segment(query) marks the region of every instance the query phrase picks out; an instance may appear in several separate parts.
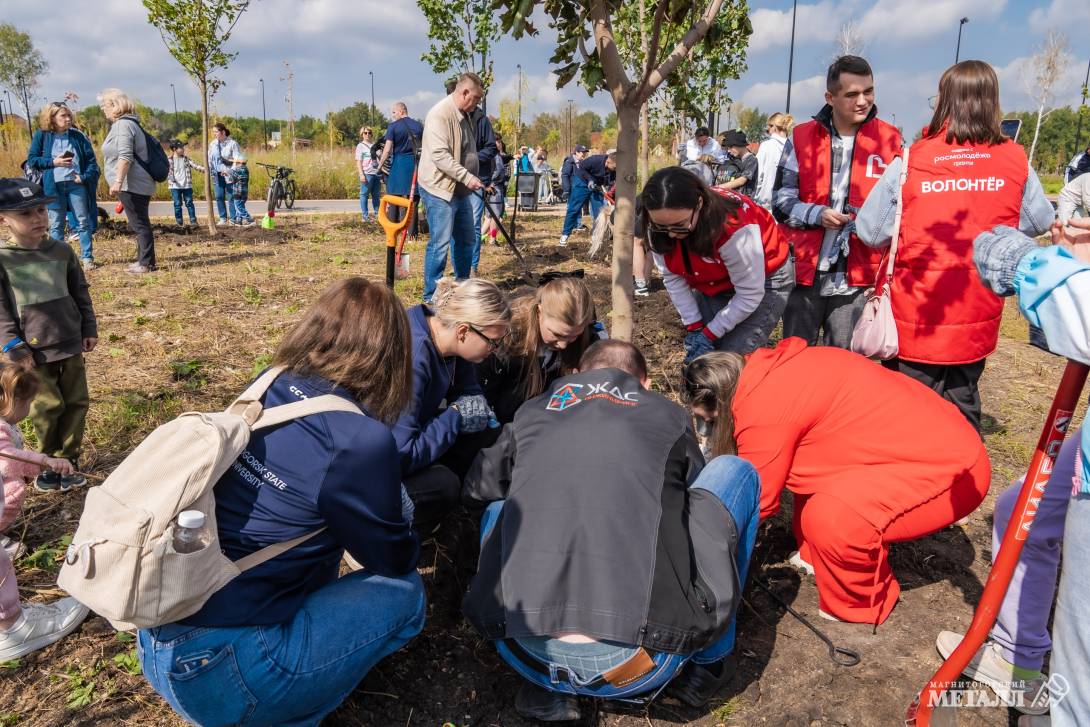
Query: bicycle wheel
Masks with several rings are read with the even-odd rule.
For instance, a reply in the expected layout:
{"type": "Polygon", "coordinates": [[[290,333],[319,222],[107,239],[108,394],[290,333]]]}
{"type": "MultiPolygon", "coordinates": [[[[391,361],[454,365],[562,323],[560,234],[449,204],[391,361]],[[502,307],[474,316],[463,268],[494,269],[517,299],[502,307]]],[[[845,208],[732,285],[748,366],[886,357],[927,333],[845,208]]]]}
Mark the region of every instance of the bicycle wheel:
{"type": "Polygon", "coordinates": [[[267,196],[267,212],[270,214],[274,213],[275,209],[280,205],[279,180],[273,180],[270,182],[267,196]]]}
{"type": "Polygon", "coordinates": [[[294,180],[289,179],[286,183],[286,187],[284,197],[284,202],[287,209],[292,209],[296,198],[296,184],[294,180]]]}

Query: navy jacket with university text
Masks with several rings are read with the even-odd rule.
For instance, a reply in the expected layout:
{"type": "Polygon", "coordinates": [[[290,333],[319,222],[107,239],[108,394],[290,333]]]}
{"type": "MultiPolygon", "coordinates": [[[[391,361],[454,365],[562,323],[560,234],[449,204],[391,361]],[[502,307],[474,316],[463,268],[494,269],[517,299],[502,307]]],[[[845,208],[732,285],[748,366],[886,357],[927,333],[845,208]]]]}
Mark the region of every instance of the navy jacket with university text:
{"type": "MultiPolygon", "coordinates": [[[[346,550],[372,574],[402,576],[415,569],[419,552],[418,537],[402,515],[401,478],[398,453],[389,427],[369,416],[346,412],[327,412],[293,420],[275,427],[254,431],[242,455],[215,485],[216,515],[221,548],[234,561],[267,546],[289,540],[326,527],[311,539],[244,573],[213,594],[200,611],[182,621],[187,625],[226,627],[283,623],[294,617],[307,596],[336,579],[342,555],[346,550]]],[[[266,408],[330,393],[355,401],[348,391],[322,378],[303,378],[289,372],[280,375],[262,398],[266,408]]]]}

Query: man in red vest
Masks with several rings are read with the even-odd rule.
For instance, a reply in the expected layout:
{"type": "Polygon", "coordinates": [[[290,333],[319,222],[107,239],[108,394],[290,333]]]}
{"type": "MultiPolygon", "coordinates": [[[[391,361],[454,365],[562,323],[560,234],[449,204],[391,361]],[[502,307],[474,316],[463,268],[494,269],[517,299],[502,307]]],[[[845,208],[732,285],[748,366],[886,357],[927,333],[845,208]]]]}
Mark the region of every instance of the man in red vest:
{"type": "Polygon", "coordinates": [[[865,246],[854,234],[854,216],[888,164],[899,153],[903,143],[899,130],[876,117],[873,73],[866,59],[849,55],[838,58],[827,70],[826,105],[808,122],[795,127],[792,137],[787,141],[777,171],[773,195],[773,210],[795,254],[796,282],[784,314],[784,336],[798,336],[815,346],[818,342],[847,349],[865,300],[864,290],[874,284],[882,254],[865,246]]]}

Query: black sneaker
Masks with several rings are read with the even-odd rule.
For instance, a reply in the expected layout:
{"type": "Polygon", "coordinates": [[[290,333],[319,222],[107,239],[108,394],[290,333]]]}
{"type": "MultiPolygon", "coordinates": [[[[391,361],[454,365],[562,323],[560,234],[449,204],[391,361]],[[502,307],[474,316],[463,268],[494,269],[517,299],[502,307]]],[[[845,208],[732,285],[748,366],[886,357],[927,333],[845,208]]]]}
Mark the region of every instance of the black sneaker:
{"type": "Polygon", "coordinates": [[[88,483],[84,475],[76,473],[68,476],[61,476],[61,489],[66,491],[70,489],[83,487],[88,483]]]}
{"type": "Polygon", "coordinates": [[[694,708],[701,708],[724,686],[730,681],[734,674],[735,668],[734,661],[728,656],[721,660],[710,664],[702,665],[690,661],[679,676],[674,679],[667,688],[667,694],[694,708]]]}
{"type": "Polygon", "coordinates": [[[516,713],[525,718],[546,722],[558,722],[578,720],[580,716],[580,710],[577,697],[573,695],[554,692],[526,681],[521,687],[516,697],[515,704],[516,713]]]}
{"type": "Polygon", "coordinates": [[[62,485],[63,477],[57,472],[50,470],[45,470],[36,477],[34,485],[36,490],[43,492],[50,492],[64,489],[62,485]]]}

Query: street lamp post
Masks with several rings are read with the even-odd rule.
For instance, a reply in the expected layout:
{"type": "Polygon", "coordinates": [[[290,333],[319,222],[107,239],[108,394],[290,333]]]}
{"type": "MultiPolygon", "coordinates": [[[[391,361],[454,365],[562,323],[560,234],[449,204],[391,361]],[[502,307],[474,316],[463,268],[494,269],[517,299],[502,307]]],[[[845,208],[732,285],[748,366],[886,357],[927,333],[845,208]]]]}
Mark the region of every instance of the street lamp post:
{"type": "Polygon", "coordinates": [[[22,91],[25,111],[26,113],[26,120],[28,132],[32,137],[33,131],[31,123],[30,114],[28,94],[26,84],[24,78],[20,75],[19,81],[22,91]]]}
{"type": "Polygon", "coordinates": [[[374,76],[373,71],[369,71],[371,90],[371,107],[368,114],[369,124],[375,125],[374,114],[376,110],[375,105],[374,76]]]}
{"type": "Polygon", "coordinates": [[[958,38],[957,43],[955,58],[955,64],[959,62],[960,54],[960,47],[962,34],[962,30],[964,25],[969,22],[969,17],[962,17],[959,22],[958,38]]]}
{"type": "Polygon", "coordinates": [[[785,113],[790,114],[791,91],[793,72],[793,60],[795,36],[795,27],[797,11],[797,0],[793,0],[792,23],[789,56],[789,66],[786,103],[785,113]]]}
{"type": "Polygon", "coordinates": [[[567,153],[571,154],[574,147],[574,143],[572,123],[573,117],[573,100],[569,99],[568,102],[568,148],[567,153]]]}
{"type": "MultiPolygon", "coordinates": [[[[174,111],[174,121],[175,127],[179,126],[178,125],[178,114],[175,85],[172,82],[170,85],[172,92],[173,103],[174,111]]],[[[177,128],[175,128],[175,133],[177,133],[177,128]]]]}
{"type": "Polygon", "coordinates": [[[268,143],[267,121],[266,114],[265,91],[263,78],[260,78],[259,81],[261,86],[262,104],[263,134],[263,148],[266,152],[268,150],[267,141],[268,143]]]}
{"type": "Polygon", "coordinates": [[[517,64],[518,78],[518,90],[517,113],[515,137],[516,147],[518,149],[519,144],[521,129],[522,93],[522,75],[521,64],[517,64]]]}

